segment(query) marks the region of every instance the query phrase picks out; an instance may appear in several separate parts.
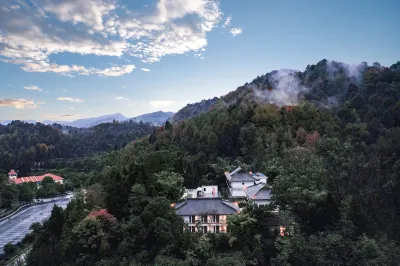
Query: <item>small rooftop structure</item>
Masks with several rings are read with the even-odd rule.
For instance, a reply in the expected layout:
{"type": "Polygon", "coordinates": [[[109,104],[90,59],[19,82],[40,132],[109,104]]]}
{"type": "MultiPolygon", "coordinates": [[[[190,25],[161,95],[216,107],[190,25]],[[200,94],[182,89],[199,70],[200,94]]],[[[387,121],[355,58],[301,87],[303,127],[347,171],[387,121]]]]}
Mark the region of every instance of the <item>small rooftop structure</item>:
{"type": "Polygon", "coordinates": [[[203,186],[199,187],[196,189],[185,189],[184,193],[182,197],[183,198],[208,198],[219,197],[218,186],[214,185],[212,186],[203,186]]]}
{"type": "Polygon", "coordinates": [[[12,168],[8,174],[9,175],[17,175],[17,172],[13,169],[12,168]]]}
{"type": "Polygon", "coordinates": [[[214,198],[188,198],[186,201],[175,204],[174,207],[176,210],[176,214],[181,216],[200,215],[206,215],[210,214],[217,215],[227,215],[231,214],[238,213],[240,210],[237,204],[227,201],[226,201],[219,197],[214,198]]]}
{"type": "Polygon", "coordinates": [[[9,179],[11,180],[16,179],[18,175],[16,171],[13,169],[12,168],[8,174],[9,179]]]}

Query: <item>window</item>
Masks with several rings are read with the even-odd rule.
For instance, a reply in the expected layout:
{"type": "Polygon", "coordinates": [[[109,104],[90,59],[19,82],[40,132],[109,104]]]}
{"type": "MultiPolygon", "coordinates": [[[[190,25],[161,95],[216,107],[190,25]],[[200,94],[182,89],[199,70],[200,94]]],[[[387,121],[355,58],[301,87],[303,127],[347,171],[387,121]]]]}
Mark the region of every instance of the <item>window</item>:
{"type": "Polygon", "coordinates": [[[203,188],[204,191],[206,191],[206,188],[203,188]]]}
{"type": "Polygon", "coordinates": [[[208,227],[206,226],[202,226],[202,229],[203,233],[207,233],[207,231],[208,227]]]}
{"type": "Polygon", "coordinates": [[[197,227],[194,226],[189,226],[189,231],[193,233],[195,232],[195,228],[197,227]]]}
{"type": "Polygon", "coordinates": [[[207,215],[202,215],[201,218],[202,223],[207,223],[207,215]]]}
{"type": "Polygon", "coordinates": [[[219,223],[219,215],[213,215],[212,218],[212,222],[215,223],[219,223]]]}
{"type": "Polygon", "coordinates": [[[196,223],[195,216],[189,216],[189,223],[196,223]]]}
{"type": "Polygon", "coordinates": [[[219,233],[220,229],[219,231],[219,226],[214,226],[214,231],[215,233],[219,233]]]}
{"type": "Polygon", "coordinates": [[[242,185],[244,185],[244,182],[242,182],[242,185]]]}

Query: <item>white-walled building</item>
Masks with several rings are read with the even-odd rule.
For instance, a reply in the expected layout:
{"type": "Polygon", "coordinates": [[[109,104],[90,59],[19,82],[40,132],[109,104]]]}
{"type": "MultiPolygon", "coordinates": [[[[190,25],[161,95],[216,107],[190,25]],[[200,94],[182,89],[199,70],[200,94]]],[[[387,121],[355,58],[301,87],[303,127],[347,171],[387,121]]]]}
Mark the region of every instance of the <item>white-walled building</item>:
{"type": "Polygon", "coordinates": [[[18,174],[17,173],[14,169],[11,169],[9,173],[8,172],[8,176],[10,180],[14,180],[17,179],[18,174]]]}
{"type": "Polygon", "coordinates": [[[215,197],[213,198],[187,198],[186,201],[175,204],[176,214],[182,217],[190,232],[195,232],[199,230],[204,233],[223,233],[227,232],[227,216],[240,212],[238,204],[223,200],[219,197],[215,197]]]}
{"type": "Polygon", "coordinates": [[[183,198],[206,198],[219,197],[218,186],[214,185],[210,186],[203,186],[199,187],[196,189],[185,189],[184,193],[182,197],[183,198]]]}
{"type": "Polygon", "coordinates": [[[247,195],[244,190],[245,188],[256,185],[261,183],[266,185],[267,181],[267,177],[261,173],[244,172],[239,166],[238,168],[231,172],[225,172],[226,179],[229,192],[231,198],[239,198],[243,199],[247,197],[247,195]]]}

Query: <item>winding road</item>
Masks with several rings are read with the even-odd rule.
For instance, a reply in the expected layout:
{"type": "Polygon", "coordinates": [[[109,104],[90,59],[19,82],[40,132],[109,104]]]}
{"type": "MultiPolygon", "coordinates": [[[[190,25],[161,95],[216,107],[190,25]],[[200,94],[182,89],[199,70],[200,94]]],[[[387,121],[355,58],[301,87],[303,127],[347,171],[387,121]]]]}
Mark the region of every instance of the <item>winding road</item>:
{"type": "Polygon", "coordinates": [[[54,205],[57,205],[65,209],[71,198],[69,197],[58,197],[60,198],[55,198],[48,202],[30,206],[25,208],[21,210],[15,214],[5,219],[0,220],[0,254],[4,254],[3,248],[7,243],[11,242],[12,244],[16,244],[22,240],[26,234],[30,232],[29,228],[32,223],[37,222],[41,222],[50,216],[54,205]]]}

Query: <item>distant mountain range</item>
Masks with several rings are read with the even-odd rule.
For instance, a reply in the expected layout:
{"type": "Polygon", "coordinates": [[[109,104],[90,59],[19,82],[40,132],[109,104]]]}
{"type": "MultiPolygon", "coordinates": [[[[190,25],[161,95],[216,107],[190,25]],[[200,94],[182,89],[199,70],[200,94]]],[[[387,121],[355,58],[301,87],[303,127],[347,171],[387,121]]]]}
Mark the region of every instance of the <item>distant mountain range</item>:
{"type": "MultiPolygon", "coordinates": [[[[75,127],[81,128],[85,128],[94,126],[98,125],[102,123],[106,123],[116,121],[122,122],[131,120],[137,122],[149,123],[153,125],[161,125],[166,122],[169,118],[173,116],[174,113],[170,112],[166,112],[158,111],[159,112],[150,113],[131,118],[128,118],[123,115],[119,113],[107,115],[96,117],[81,119],[70,122],[66,121],[59,121],[47,120],[40,122],[46,125],[58,124],[75,127]]],[[[0,122],[1,125],[6,125],[12,122],[14,120],[4,120],[0,122]]],[[[36,120],[23,120],[24,122],[29,123],[36,123],[36,120]]]]}

